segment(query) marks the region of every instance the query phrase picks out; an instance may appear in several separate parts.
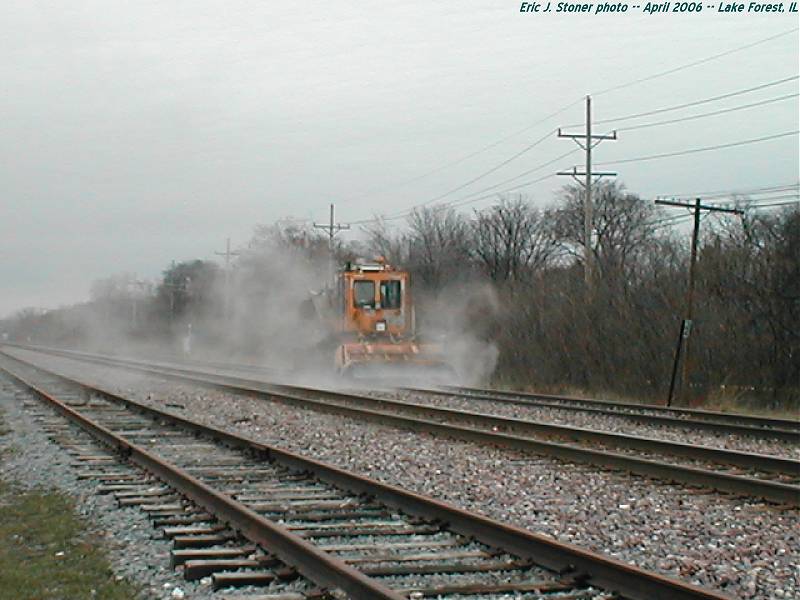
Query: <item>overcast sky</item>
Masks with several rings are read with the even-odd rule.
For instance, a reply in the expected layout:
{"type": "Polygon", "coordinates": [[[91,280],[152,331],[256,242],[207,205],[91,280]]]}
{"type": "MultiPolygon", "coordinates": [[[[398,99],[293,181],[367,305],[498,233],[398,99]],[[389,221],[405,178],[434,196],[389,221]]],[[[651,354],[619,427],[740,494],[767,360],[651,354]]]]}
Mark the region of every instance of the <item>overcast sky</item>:
{"type": "MultiPolygon", "coordinates": [[[[710,9],[691,15],[597,15],[520,14],[516,0],[331,0],[309,3],[266,1],[3,1],[0,12],[0,317],[24,306],[51,307],[86,299],[93,279],[123,271],[154,278],[173,259],[211,258],[230,235],[236,244],[246,243],[254,224],[292,217],[326,220],[329,202],[336,202],[341,221],[394,213],[438,196],[498,164],[557,127],[583,121],[582,103],[469,159],[412,182],[407,182],[534,124],[585,95],[684,65],[797,27],[797,14],[719,14],[710,9]]],[[[645,196],[741,189],[798,182],[798,137],[792,136],[756,144],[673,158],[609,166],[629,188],[645,196]]],[[[595,119],[626,115],[723,94],[798,74],[798,35],[796,31],[746,50],[594,98],[595,119]]],[[[797,97],[741,111],[682,123],[620,133],[618,142],[604,142],[595,153],[600,162],[735,142],[799,129],[797,97]]],[[[557,157],[575,145],[554,135],[496,172],[445,199],[456,200],[557,157]]],[[[796,80],[749,94],[636,121],[645,122],[702,113],[797,93],[796,80]]],[[[543,206],[566,180],[554,177],[521,190],[543,206]]],[[[527,180],[581,163],[578,153],[531,175],[527,180]]],[[[464,211],[488,205],[489,199],[464,207],[464,211]]]]}

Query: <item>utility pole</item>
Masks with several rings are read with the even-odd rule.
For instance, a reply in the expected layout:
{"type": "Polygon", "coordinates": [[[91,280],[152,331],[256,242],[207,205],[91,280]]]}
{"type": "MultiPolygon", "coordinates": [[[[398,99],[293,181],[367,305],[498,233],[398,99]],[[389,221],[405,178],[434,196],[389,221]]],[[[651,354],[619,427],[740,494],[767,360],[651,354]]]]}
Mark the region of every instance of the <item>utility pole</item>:
{"type": "Polygon", "coordinates": [[[175,318],[176,298],[175,299],[176,290],[186,291],[191,282],[191,278],[189,276],[185,276],[183,282],[176,282],[174,279],[176,265],[175,260],[171,260],[170,281],[165,280],[162,285],[169,290],[170,310],[169,326],[171,334],[173,327],[175,318]]]}
{"type": "Polygon", "coordinates": [[[232,256],[238,256],[240,252],[231,251],[230,244],[230,237],[228,237],[226,241],[226,248],[225,252],[215,252],[216,255],[225,256],[225,282],[224,303],[224,307],[223,309],[226,320],[230,316],[231,291],[230,262],[232,256]]]}
{"type": "Polygon", "coordinates": [[[148,287],[148,282],[138,279],[134,275],[133,279],[130,279],[127,283],[128,292],[132,294],[131,297],[132,304],[131,311],[131,328],[135,331],[138,325],[139,318],[138,317],[138,296],[135,290],[138,287],[140,294],[142,290],[145,290],[145,295],[148,287]]]}
{"type": "Polygon", "coordinates": [[[615,172],[592,172],[592,149],[604,140],[617,140],[616,130],[609,135],[592,135],[591,97],[586,95],[586,113],[585,134],[564,134],[559,127],[557,134],[559,138],[571,138],[585,151],[585,171],[579,172],[576,167],[571,171],[557,172],[562,176],[567,175],[573,177],[584,189],[584,276],[588,295],[592,288],[594,265],[591,242],[593,227],[593,220],[592,189],[594,177],[617,176],[615,172]],[[583,182],[577,178],[581,176],[585,177],[583,182]]]}
{"type": "Polygon", "coordinates": [[[689,349],[690,345],[690,336],[693,324],[693,313],[697,255],[700,224],[700,210],[706,210],[712,212],[722,212],[743,215],[743,211],[739,209],[732,209],[706,205],[701,204],[701,198],[696,198],[694,204],[667,200],[655,200],[655,204],[689,208],[693,209],[693,229],[686,301],[686,317],[682,319],[679,336],[674,359],[667,401],[667,407],[671,406],[674,395],[677,376],[681,353],[684,357],[682,375],[682,381],[685,400],[688,405],[689,395],[689,379],[691,368],[689,349]]]}
{"type": "Polygon", "coordinates": [[[321,224],[315,223],[312,225],[316,228],[328,231],[329,241],[329,282],[333,284],[336,270],[334,252],[335,248],[334,243],[334,239],[336,234],[341,231],[350,229],[350,226],[346,224],[337,224],[335,221],[335,207],[333,203],[330,204],[330,220],[328,224],[321,224]]]}

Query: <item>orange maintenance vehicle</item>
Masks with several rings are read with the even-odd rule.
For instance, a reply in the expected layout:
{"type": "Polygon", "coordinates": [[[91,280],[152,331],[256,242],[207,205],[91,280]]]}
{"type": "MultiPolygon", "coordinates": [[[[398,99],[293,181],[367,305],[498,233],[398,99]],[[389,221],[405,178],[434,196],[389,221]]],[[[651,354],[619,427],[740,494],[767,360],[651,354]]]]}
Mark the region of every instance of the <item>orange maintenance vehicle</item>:
{"type": "Polygon", "coordinates": [[[328,330],[326,348],[335,345],[334,364],[339,373],[346,374],[388,367],[387,372],[392,373],[415,367],[430,370],[449,370],[440,345],[420,342],[416,336],[414,307],[411,294],[409,273],[392,267],[381,258],[371,262],[360,261],[348,262],[338,273],[334,287],[312,298],[316,312],[325,323],[328,330]]]}

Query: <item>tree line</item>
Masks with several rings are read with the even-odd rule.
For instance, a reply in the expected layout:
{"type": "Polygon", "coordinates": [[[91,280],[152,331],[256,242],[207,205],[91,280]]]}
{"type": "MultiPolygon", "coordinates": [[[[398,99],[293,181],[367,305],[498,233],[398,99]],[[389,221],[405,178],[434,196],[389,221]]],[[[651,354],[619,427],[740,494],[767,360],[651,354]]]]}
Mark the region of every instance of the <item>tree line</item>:
{"type": "MultiPolygon", "coordinates": [[[[671,214],[614,183],[599,183],[594,191],[591,248],[594,277],[588,289],[584,281],[583,188],[566,186],[552,205],[539,209],[528,197],[505,197],[486,209],[467,214],[443,207],[417,208],[399,227],[378,219],[364,228],[361,241],[336,240],[336,262],[379,255],[411,272],[420,332],[432,331],[445,322],[465,329],[500,350],[493,383],[543,390],[618,394],[662,401],[666,395],[681,319],[685,312],[689,256],[688,231],[672,226],[671,214]]],[[[695,403],[711,396],[738,396],[796,407],[800,400],[800,210],[795,207],[776,210],[746,210],[744,217],[706,217],[699,242],[694,325],[692,329],[690,381],[684,383],[685,399],[695,403]]],[[[0,327],[11,339],[86,346],[94,334],[86,323],[101,323],[103,336],[111,329],[130,340],[178,340],[191,322],[196,338],[241,354],[256,353],[264,343],[263,334],[246,324],[275,305],[276,281],[291,276],[298,291],[325,283],[329,240],[304,224],[281,223],[258,227],[228,273],[210,260],[173,263],[151,287],[126,274],[108,278],[93,285],[90,303],[51,311],[25,310],[1,323],[0,327]]],[[[284,307],[296,301],[283,297],[284,307]]]]}

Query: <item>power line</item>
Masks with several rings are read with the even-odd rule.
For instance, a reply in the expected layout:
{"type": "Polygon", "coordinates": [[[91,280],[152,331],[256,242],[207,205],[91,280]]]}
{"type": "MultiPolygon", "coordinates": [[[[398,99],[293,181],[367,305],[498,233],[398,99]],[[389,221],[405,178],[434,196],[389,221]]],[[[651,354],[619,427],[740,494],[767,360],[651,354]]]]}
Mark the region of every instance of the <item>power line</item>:
{"type": "MultiPolygon", "coordinates": [[[[595,121],[596,124],[602,124],[634,119],[638,118],[682,109],[700,105],[764,89],[795,80],[800,79],[800,76],[795,75],[744,89],[699,100],[628,115],[604,119],[595,121]]],[[[579,126],[582,124],[576,124],[570,125],[567,127],[579,126]]]]}
{"type": "MultiPolygon", "coordinates": [[[[566,105],[529,125],[504,136],[491,143],[476,150],[421,174],[408,179],[397,182],[386,187],[396,188],[405,186],[428,177],[463,162],[497,146],[510,139],[528,131],[541,124],[561,114],[570,108],[583,101],[583,97],[566,105]]],[[[353,196],[349,199],[357,198],[380,192],[383,188],[378,188],[353,196]]]]}
{"type": "MultiPolygon", "coordinates": [[[[698,119],[755,107],[772,103],[796,97],[800,94],[796,93],[775,98],[730,108],[682,118],[651,123],[636,125],[619,129],[618,131],[626,131],[698,119]]],[[[432,203],[466,187],[508,164],[543,141],[548,136],[544,136],[526,148],[491,169],[455,188],[421,204],[417,207],[432,203]]],[[[672,110],[677,108],[690,106],[754,91],[798,79],[800,76],[793,76],[749,88],[703,100],[674,107],[666,108],[639,114],[639,116],[672,110]]],[[[498,187],[506,182],[522,177],[522,174],[488,188],[498,187]]],[[[757,43],[762,43],[777,36],[773,36],[757,43]]],[[[612,120],[603,120],[596,123],[604,123],[612,120]]]]}
{"type": "MultiPolygon", "coordinates": [[[[658,78],[732,54],[773,40],[796,31],[800,28],[796,27],[781,33],[720,53],[649,76],[637,79],[596,92],[592,95],[596,96],[658,78]]],[[[535,122],[523,128],[505,136],[471,153],[408,181],[415,181],[454,165],[462,162],[496,146],[505,141],[517,136],[583,102],[583,98],[580,98],[535,122]]],[[[798,79],[798,75],[740,91],[701,101],[697,104],[753,91],[788,81],[798,79]]],[[[636,116],[642,116],[676,108],[669,108],[636,116]]],[[[611,121],[609,119],[594,122],[600,124],[611,121]]]]}
{"type": "MultiPolygon", "coordinates": [[[[758,199],[756,203],[738,202],[733,202],[709,205],[715,208],[722,208],[732,205],[737,205],[747,211],[765,208],[782,206],[800,204],[800,195],[796,194],[787,194],[758,199]],[[772,201],[785,199],[788,198],[794,198],[798,200],[787,202],[774,202],[772,201]]],[[[645,224],[658,229],[675,225],[692,219],[692,213],[686,213],[663,217],[645,224]]]]}
{"type": "Polygon", "coordinates": [[[769,193],[775,191],[783,191],[800,187],[800,183],[793,183],[791,184],[784,184],[737,190],[721,190],[706,192],[695,192],[675,194],[659,194],[658,197],[684,198],[701,196],[707,199],[711,199],[719,197],[725,197],[735,195],[749,195],[765,193],[769,193]]]}
{"type": "MultiPolygon", "coordinates": [[[[484,199],[493,198],[540,182],[556,176],[555,172],[543,176],[517,185],[506,189],[476,197],[467,197],[454,201],[442,204],[432,207],[432,212],[438,212],[450,208],[456,208],[477,202],[484,199]]],[[[349,225],[361,225],[381,221],[392,221],[404,218],[410,215],[422,206],[418,205],[397,214],[385,217],[376,217],[350,222],[349,225]]],[[[551,164],[559,159],[554,159],[545,164],[551,164]]],[[[544,164],[539,166],[543,168],[544,164]]]]}
{"type": "Polygon", "coordinates": [[[800,28],[796,27],[774,35],[741,46],[695,61],[651,75],[625,83],[610,87],[592,94],[597,96],[628,87],[668,75],[672,74],[676,72],[712,61],[771,41],[797,31],[800,28]]]}
{"type": "Polygon", "coordinates": [[[759,205],[753,208],[753,210],[758,210],[770,208],[774,208],[784,206],[796,205],[796,206],[800,207],[800,199],[797,200],[789,201],[772,203],[772,204],[759,205]]]}
{"type": "MultiPolygon", "coordinates": [[[[743,50],[765,43],[796,31],[800,28],[796,27],[778,34],[664,71],[596,92],[595,95],[599,95],[665,76],[691,67],[706,63],[743,50]]],[[[564,106],[556,111],[517,131],[507,135],[475,151],[413,178],[395,184],[391,187],[400,187],[414,182],[474,157],[562,113],[584,100],[579,99],[564,106]]],[[[415,209],[434,202],[466,187],[508,164],[543,141],[547,135],[529,146],[478,176],[438,196],[413,207],[401,214],[386,218],[385,220],[400,218],[407,215],[415,209]]],[[[790,77],[778,81],[760,85],[750,89],[737,91],[729,95],[736,95],[786,82],[798,77],[790,77]]],[[[351,225],[368,223],[376,220],[373,218],[350,222],[351,225]]],[[[668,109],[661,109],[644,114],[653,114],[677,108],[673,107],[668,109]]],[[[663,156],[639,158],[635,160],[647,160],[663,156]]],[[[754,140],[735,144],[750,143],[764,140],[754,140]]],[[[711,102],[711,98],[696,103],[711,102]]],[[[525,175],[522,174],[510,179],[516,179],[525,175]]],[[[374,192],[361,193],[358,197],[374,192]]],[[[698,152],[706,149],[698,149],[690,152],[698,152]]],[[[500,183],[490,187],[496,187],[504,183],[500,183]]],[[[476,201],[482,198],[476,198],[470,201],[476,201]]],[[[525,186],[524,184],[511,189],[525,186]]],[[[725,95],[716,99],[729,96],[725,95]]],[[[462,200],[455,203],[461,204],[462,200]]],[[[608,121],[597,121],[601,123],[608,121]]]]}
{"type": "Polygon", "coordinates": [[[777,200],[783,200],[789,198],[800,198],[797,192],[792,194],[782,194],[760,198],[755,201],[741,200],[738,201],[734,200],[733,201],[720,203],[718,202],[713,205],[717,206],[740,206],[747,209],[752,208],[756,208],[767,205],[769,202],[777,200]]]}
{"type": "Polygon", "coordinates": [[[733,206],[741,209],[746,212],[757,211],[763,209],[785,206],[796,205],[800,206],[800,195],[794,194],[778,196],[769,198],[765,198],[764,202],[754,203],[749,203],[745,202],[741,203],[728,203],[720,205],[718,204],[714,206],[721,206],[719,207],[733,206]],[[791,198],[794,200],[784,201],[776,201],[791,198]]]}
{"type": "MultiPolygon", "coordinates": [[[[482,194],[489,191],[506,184],[519,179],[540,170],[544,167],[559,161],[579,151],[579,148],[573,148],[573,149],[557,157],[535,167],[527,170],[517,175],[482,189],[469,194],[460,200],[453,201],[455,202],[459,202],[474,195],[482,194]]],[[[495,192],[498,193],[505,193],[503,192],[495,192]]]]}
{"type": "Polygon", "coordinates": [[[437,201],[445,197],[470,185],[505,166],[548,139],[556,130],[552,130],[528,146],[486,171],[458,186],[450,190],[424,202],[417,206],[423,206],[437,201]]]}
{"type": "MultiPolygon", "coordinates": [[[[455,201],[443,204],[438,210],[450,207],[454,208],[513,191],[531,185],[549,177],[539,178],[502,190],[473,198],[473,194],[479,194],[484,191],[488,191],[546,167],[576,152],[577,148],[543,163],[516,176],[455,201]]],[[[797,130],[780,134],[708,147],[628,159],[595,163],[597,165],[615,164],[642,161],[714,150],[770,140],[797,134],[797,130]]],[[[351,225],[362,225],[380,220],[391,221],[403,218],[409,215],[415,210],[421,208],[431,201],[415,205],[397,214],[381,218],[377,217],[347,222],[351,225]]]]}
{"type": "Polygon", "coordinates": [[[798,130],[786,132],[778,134],[723,144],[686,150],[660,154],[616,160],[601,162],[596,165],[612,165],[644,161],[670,157],[679,156],[702,152],[710,151],[732,147],[762,142],[799,134],[798,130]]]}
{"type": "MultiPolygon", "coordinates": [[[[510,188],[474,198],[472,198],[475,194],[479,194],[483,191],[487,191],[540,170],[578,151],[577,148],[539,165],[516,176],[477,192],[475,192],[457,200],[442,204],[437,210],[444,208],[461,206],[521,188],[541,181],[543,179],[537,179],[519,184],[510,188]]],[[[428,203],[422,203],[413,206],[397,214],[381,218],[376,217],[354,221],[350,221],[348,225],[361,225],[379,220],[390,221],[403,218],[409,215],[415,210],[423,207],[428,203]]],[[[546,177],[555,176],[553,174],[546,177]]]]}
{"type": "Polygon", "coordinates": [[[691,214],[687,214],[648,223],[646,224],[656,229],[661,229],[683,223],[693,218],[691,214]]]}
{"type": "Polygon", "coordinates": [[[763,205],[762,203],[775,200],[789,198],[800,198],[800,194],[796,193],[788,194],[773,196],[762,198],[757,200],[753,205],[757,207],[763,205]]]}
{"type": "MultiPolygon", "coordinates": [[[[467,199],[449,205],[450,208],[460,207],[469,204],[485,199],[491,198],[527,187],[556,176],[556,173],[551,173],[523,183],[507,189],[495,192],[491,194],[487,194],[477,198],[467,199]]],[[[558,159],[554,159],[551,163],[558,159]]]]}
{"type": "MultiPolygon", "coordinates": [[[[474,151],[426,172],[408,179],[397,182],[388,187],[396,188],[405,186],[420,180],[463,162],[497,146],[506,141],[523,133],[581,103],[584,98],[580,98],[570,103],[525,127],[502,137],[495,141],[474,151]]],[[[603,94],[654,79],[714,60],[773,40],[798,30],[798,27],[784,32],[720,53],[643,78],[633,80],[617,86],[596,92],[595,96],[603,94]]],[[[766,84],[731,94],[735,95],[752,91],[794,79],[798,77],[790,77],[783,80],[766,84]]],[[[667,109],[663,109],[633,116],[642,116],[679,108],[675,107],[667,109]]],[[[381,191],[380,187],[354,197],[361,197],[381,191]]],[[[611,120],[602,120],[595,123],[602,124],[611,120]]],[[[697,103],[709,102],[713,99],[706,99],[697,103]]],[[[729,95],[724,95],[714,99],[721,99],[729,95]]]]}
{"type": "Polygon", "coordinates": [[[729,113],[769,104],[800,96],[798,93],[794,93],[761,101],[705,113],[684,117],[623,127],[616,130],[620,132],[629,131],[676,123],[729,113]]]}

